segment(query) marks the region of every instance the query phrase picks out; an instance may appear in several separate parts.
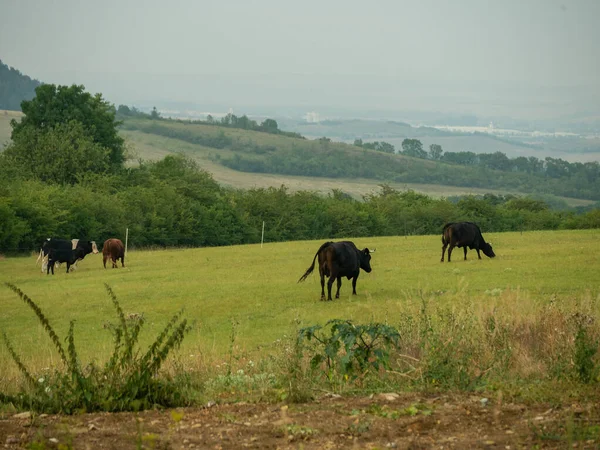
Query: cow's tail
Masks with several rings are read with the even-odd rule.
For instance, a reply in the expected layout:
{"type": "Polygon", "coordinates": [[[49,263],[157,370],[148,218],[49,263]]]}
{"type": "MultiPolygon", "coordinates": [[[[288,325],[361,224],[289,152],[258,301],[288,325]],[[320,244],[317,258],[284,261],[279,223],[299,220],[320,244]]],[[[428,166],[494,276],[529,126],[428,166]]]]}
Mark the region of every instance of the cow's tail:
{"type": "Polygon", "coordinates": [[[327,247],[333,243],[331,242],[326,242],[319,248],[314,257],[313,260],[312,264],[298,281],[298,282],[302,282],[313,272],[315,264],[316,259],[320,252],[327,247]]]}
{"type": "Polygon", "coordinates": [[[37,266],[39,262],[43,259],[43,249],[40,249],[40,251],[38,257],[36,261],[36,266],[37,266]]]}
{"type": "Polygon", "coordinates": [[[442,244],[447,244],[445,243],[450,242],[451,236],[451,230],[450,226],[454,224],[451,221],[450,223],[446,223],[443,228],[442,235],[442,244]]]}

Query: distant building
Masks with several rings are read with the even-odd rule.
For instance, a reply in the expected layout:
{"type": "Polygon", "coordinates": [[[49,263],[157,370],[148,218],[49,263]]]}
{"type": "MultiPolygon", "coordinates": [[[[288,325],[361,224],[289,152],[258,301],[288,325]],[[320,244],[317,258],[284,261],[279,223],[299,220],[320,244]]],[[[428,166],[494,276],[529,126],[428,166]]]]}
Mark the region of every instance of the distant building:
{"type": "Polygon", "coordinates": [[[305,114],[305,118],[307,122],[312,123],[316,123],[320,122],[320,120],[319,113],[315,112],[308,112],[305,114]]]}

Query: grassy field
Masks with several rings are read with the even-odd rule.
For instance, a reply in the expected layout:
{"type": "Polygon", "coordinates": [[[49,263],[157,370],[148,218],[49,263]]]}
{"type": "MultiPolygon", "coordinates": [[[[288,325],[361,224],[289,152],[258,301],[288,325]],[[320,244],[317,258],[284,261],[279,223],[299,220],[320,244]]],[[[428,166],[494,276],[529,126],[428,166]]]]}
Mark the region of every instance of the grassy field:
{"type": "MultiPolygon", "coordinates": [[[[54,276],[41,274],[33,256],[0,260],[0,330],[5,331],[28,366],[39,369],[57,364],[57,356],[42,327],[29,309],[4,283],[14,283],[35,301],[47,315],[60,337],[66,336],[70,320],[76,320],[76,338],[82,361],[105,358],[111,347],[111,334],[102,327],[109,321],[116,322],[116,316],[103,284],[108,283],[114,290],[126,314],[143,313],[147,321],[142,338],[145,344],[156,336],[171,316],[184,307],[185,315],[197,323],[184,342],[181,358],[189,364],[196,366],[225,360],[232,344],[231,335],[235,328],[235,352],[257,360],[278,351],[280,340],[293,334],[296,327],[322,323],[331,318],[353,319],[358,322],[385,321],[396,326],[402,316],[418,314],[424,300],[436,305],[470,304],[478,318],[493,311],[499,317],[527,317],[537,314],[551,302],[576,310],[584,310],[600,321],[600,255],[600,233],[593,231],[572,231],[486,234],[486,239],[493,243],[497,258],[478,261],[475,251],[469,252],[467,262],[457,250],[451,263],[440,263],[441,245],[439,236],[365,238],[354,240],[358,246],[378,249],[372,258],[372,274],[361,273],[357,286],[358,296],[352,297],[350,281],[343,280],[340,300],[320,303],[318,274],[300,285],[296,282],[309,265],[321,241],[315,241],[209,248],[129,252],[124,269],[102,269],[101,255],[88,255],[74,273],[66,274],[63,266],[54,276]]],[[[0,348],[0,388],[13,384],[19,375],[3,344],[0,348]]]]}

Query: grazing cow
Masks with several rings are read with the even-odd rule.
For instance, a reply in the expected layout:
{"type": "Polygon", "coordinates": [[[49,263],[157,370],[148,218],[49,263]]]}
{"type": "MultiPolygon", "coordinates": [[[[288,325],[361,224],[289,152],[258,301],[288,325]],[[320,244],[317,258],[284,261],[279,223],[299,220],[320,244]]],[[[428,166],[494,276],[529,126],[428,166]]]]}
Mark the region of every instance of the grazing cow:
{"type": "Polygon", "coordinates": [[[95,241],[90,241],[75,239],[69,241],[69,240],[54,238],[49,238],[44,241],[37,259],[36,264],[41,260],[42,262],[42,273],[47,272],[48,256],[50,250],[54,249],[69,250],[73,250],[80,247],[83,251],[83,256],[79,259],[83,259],[87,254],[92,253],[97,254],[98,250],[95,241]]]}
{"type": "Polygon", "coordinates": [[[121,258],[122,267],[124,267],[124,246],[121,240],[114,238],[112,238],[105,241],[103,247],[102,251],[104,268],[106,269],[106,263],[109,258],[111,259],[113,268],[117,268],[117,260],[121,258]]]}
{"type": "Polygon", "coordinates": [[[83,259],[85,256],[85,251],[82,247],[78,247],[74,249],[54,248],[50,249],[48,255],[47,273],[48,275],[51,269],[53,276],[54,274],[54,267],[56,263],[61,263],[65,262],[67,266],[66,272],[68,273],[71,266],[80,259],[83,259]]]}
{"type": "Polygon", "coordinates": [[[472,249],[476,249],[479,259],[481,259],[480,250],[487,256],[491,258],[496,256],[490,243],[486,243],[481,233],[480,229],[475,223],[469,222],[459,222],[457,223],[449,223],[444,226],[442,236],[442,241],[443,245],[442,249],[441,262],[444,262],[444,254],[448,245],[448,262],[451,262],[451,254],[454,247],[464,247],[464,260],[467,260],[467,248],[472,249]]]}
{"type": "Polygon", "coordinates": [[[352,278],[353,295],[356,295],[356,284],[361,268],[369,274],[372,270],[370,264],[371,257],[370,253],[376,251],[367,249],[359,250],[354,243],[349,241],[343,241],[341,242],[326,242],[319,248],[313,259],[313,263],[299,280],[298,282],[304,281],[312,272],[315,265],[315,261],[318,257],[319,270],[322,290],[321,295],[321,300],[325,300],[324,285],[325,276],[329,276],[328,285],[328,300],[332,301],[331,292],[333,283],[337,278],[337,290],[335,298],[338,299],[341,285],[341,279],[344,275],[348,279],[352,278]]]}

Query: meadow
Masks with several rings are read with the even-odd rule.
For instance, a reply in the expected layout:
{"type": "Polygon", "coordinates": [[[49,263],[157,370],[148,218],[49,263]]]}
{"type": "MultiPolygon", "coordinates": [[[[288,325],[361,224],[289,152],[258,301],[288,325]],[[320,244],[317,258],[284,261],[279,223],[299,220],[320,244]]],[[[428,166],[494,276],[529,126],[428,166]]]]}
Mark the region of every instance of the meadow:
{"type": "MultiPolygon", "coordinates": [[[[225,247],[129,251],[124,268],[104,270],[100,255],[88,255],[75,272],[66,275],[64,266],[53,275],[41,274],[33,256],[0,259],[0,329],[6,332],[25,364],[36,372],[57,364],[59,360],[44,330],[30,310],[4,283],[13,283],[40,306],[61,338],[66,336],[70,320],[75,320],[75,337],[81,361],[105,361],[112,347],[112,338],[105,325],[118,321],[103,283],[111,285],[126,315],[142,313],[147,321],[140,342],[147,345],[179,309],[185,308],[184,316],[196,322],[176,359],[189,370],[204,370],[232,360],[232,354],[239,361],[259,361],[281,352],[282,343],[294,336],[299,327],[325,323],[329,318],[350,319],[356,323],[383,322],[400,328],[421,314],[425,305],[433,311],[440,308],[455,313],[457,319],[468,310],[471,318],[463,323],[463,333],[470,334],[469,325],[490,319],[513,321],[536,328],[548,315],[548,307],[555,307],[568,314],[582,313],[593,321],[592,334],[597,333],[600,316],[600,234],[597,230],[513,233],[486,233],[485,237],[494,247],[497,258],[477,260],[476,251],[469,251],[467,261],[463,261],[462,250],[456,248],[451,263],[440,263],[441,249],[440,236],[383,237],[354,239],[357,246],[375,248],[370,275],[362,272],[357,283],[357,296],[351,296],[351,282],[344,279],[339,300],[320,302],[319,275],[312,274],[303,284],[296,283],[311,262],[322,240],[225,247]]],[[[3,344],[0,348],[0,390],[13,390],[20,375],[3,344]]],[[[556,344],[573,338],[558,333],[546,337],[556,344]]],[[[525,370],[537,370],[538,362],[525,370]]]]}

